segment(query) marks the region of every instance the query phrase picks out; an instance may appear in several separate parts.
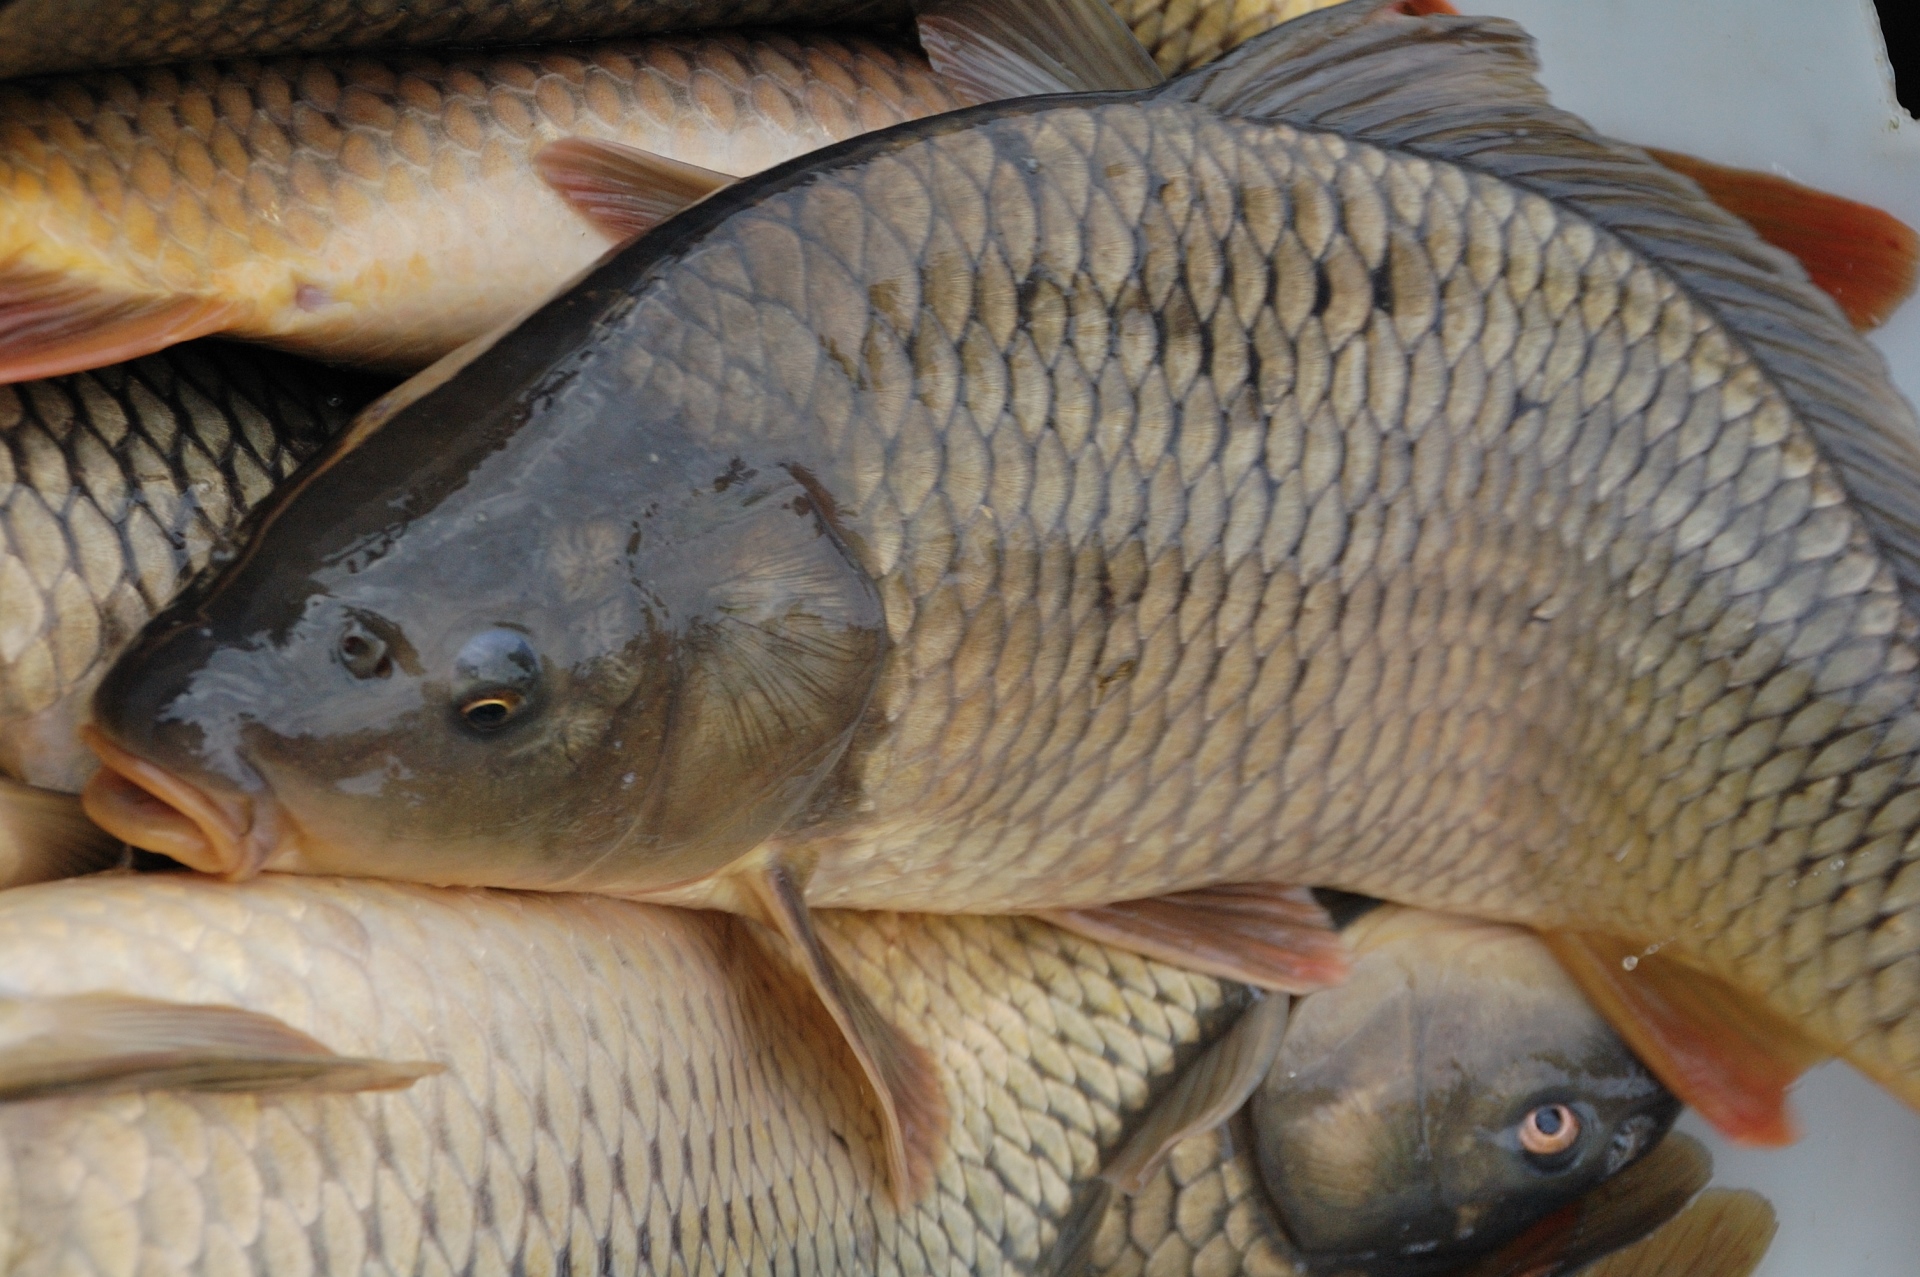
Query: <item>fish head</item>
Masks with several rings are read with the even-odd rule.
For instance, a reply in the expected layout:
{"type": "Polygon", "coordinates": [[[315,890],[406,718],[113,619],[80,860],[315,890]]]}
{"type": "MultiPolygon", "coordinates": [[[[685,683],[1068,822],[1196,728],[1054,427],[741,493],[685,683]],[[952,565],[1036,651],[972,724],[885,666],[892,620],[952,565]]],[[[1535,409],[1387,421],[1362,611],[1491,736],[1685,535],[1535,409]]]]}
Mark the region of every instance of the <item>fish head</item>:
{"type": "Polygon", "coordinates": [[[830,504],[801,466],[759,465],[687,445],[670,427],[627,412],[623,432],[581,430],[566,440],[524,426],[535,414],[480,406],[469,430],[421,429],[412,412],[459,387],[450,385],[386,415],[371,430],[358,425],[266,504],[237,557],[200,577],[148,626],[100,684],[89,738],[106,765],[85,795],[89,812],[113,833],[202,869],[240,878],[264,868],[456,884],[643,892],[699,880],[738,858],[788,819],[837,761],[874,685],[885,637],[876,589],[850,562],[830,504]]]}
{"type": "Polygon", "coordinates": [[[1357,1269],[1379,1277],[1413,1277],[1446,1271],[1513,1238],[1652,1149],[1678,1115],[1679,1105],[1602,1020],[1534,934],[1522,929],[1388,906],[1364,917],[1347,930],[1358,956],[1348,982],[1299,1001],[1277,1063],[1255,1096],[1253,1115],[1258,1161],[1279,1220],[1311,1269],[1357,1269]]]}

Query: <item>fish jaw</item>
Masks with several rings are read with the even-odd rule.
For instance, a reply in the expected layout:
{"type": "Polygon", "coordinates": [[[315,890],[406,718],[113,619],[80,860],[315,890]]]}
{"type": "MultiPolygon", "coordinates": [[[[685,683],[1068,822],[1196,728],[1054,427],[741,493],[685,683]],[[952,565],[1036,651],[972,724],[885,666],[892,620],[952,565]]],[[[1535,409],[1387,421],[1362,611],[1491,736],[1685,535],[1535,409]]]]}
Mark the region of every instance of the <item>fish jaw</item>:
{"type": "Polygon", "coordinates": [[[103,763],[82,792],[82,802],[87,815],[104,829],[136,847],[164,854],[198,871],[235,881],[252,877],[263,868],[276,840],[272,831],[277,821],[256,818],[261,808],[245,795],[217,796],[170,771],[121,748],[93,723],[80,727],[82,737],[103,763]]]}

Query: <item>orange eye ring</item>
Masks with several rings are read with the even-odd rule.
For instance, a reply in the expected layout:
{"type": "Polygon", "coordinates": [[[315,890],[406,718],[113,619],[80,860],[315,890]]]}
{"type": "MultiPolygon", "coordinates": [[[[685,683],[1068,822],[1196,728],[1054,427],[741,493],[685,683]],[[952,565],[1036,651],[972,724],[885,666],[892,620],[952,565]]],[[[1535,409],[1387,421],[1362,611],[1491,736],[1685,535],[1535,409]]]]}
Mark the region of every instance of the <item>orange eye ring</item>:
{"type": "Polygon", "coordinates": [[[484,693],[465,702],[458,711],[469,726],[481,731],[488,731],[502,726],[516,714],[524,702],[524,698],[518,693],[508,689],[500,689],[484,693]]]}
{"type": "Polygon", "coordinates": [[[1581,1120],[1570,1106],[1559,1102],[1540,1106],[1529,1112],[1520,1122],[1518,1136],[1520,1144],[1527,1153],[1537,1156],[1554,1156],[1565,1152],[1575,1144],[1581,1133],[1581,1120]]]}

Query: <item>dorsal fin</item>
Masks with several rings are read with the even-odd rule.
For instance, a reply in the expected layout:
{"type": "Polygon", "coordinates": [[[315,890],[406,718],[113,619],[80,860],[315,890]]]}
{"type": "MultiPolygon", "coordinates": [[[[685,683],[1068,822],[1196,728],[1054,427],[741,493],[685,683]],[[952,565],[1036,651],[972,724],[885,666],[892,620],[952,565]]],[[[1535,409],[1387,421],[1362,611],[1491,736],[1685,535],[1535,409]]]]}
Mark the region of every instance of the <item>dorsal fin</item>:
{"type": "Polygon", "coordinates": [[[1733,340],[1745,346],[1811,432],[1892,566],[1910,608],[1920,609],[1920,424],[1889,383],[1881,356],[1852,332],[1833,301],[1814,287],[1796,261],[1761,241],[1746,225],[1710,202],[1692,182],[1656,164],[1640,149],[1598,136],[1581,120],[1548,104],[1529,36],[1510,20],[1480,17],[1409,17],[1395,0],[1354,0],[1283,24],[1219,61],[1170,83],[1163,94],[1211,107],[1224,115],[1284,122],[1475,169],[1531,192],[1610,233],[1665,270],[1690,296],[1713,310],[1733,340]]]}

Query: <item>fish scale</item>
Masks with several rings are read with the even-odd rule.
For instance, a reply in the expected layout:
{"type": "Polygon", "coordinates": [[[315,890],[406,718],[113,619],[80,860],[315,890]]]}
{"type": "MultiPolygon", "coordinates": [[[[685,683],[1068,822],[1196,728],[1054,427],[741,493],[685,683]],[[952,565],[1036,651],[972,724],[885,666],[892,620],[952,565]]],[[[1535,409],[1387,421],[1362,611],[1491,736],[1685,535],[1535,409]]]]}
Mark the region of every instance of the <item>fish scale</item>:
{"type": "Polygon", "coordinates": [[[1085,943],[1032,921],[861,916],[829,921],[835,945],[891,1012],[922,1025],[960,1116],[930,1197],[903,1213],[872,1193],[872,1116],[831,1035],[792,1015],[791,977],[742,958],[736,922],[603,899],[432,892],[398,885],[280,879],[243,888],[152,876],[8,892],[0,948],[8,988],[47,994],[99,986],[269,1010],[344,1049],[440,1058],[453,1072],[383,1096],[228,1097],[164,1092],[17,1103],[0,1108],[0,1269],[9,1273],[242,1270],[321,1273],[549,1270],[643,1272],[1032,1272],[1072,1194],[1156,1085],[1230,1020],[1242,1001],[1231,986],[1085,943]],[[57,954],[87,953],[79,971],[57,954]]]}
{"type": "MultiPolygon", "coordinates": [[[[87,798],[95,819],[217,873],[273,868],[625,893],[766,917],[805,948],[805,906],[1014,912],[1112,907],[1082,925],[1197,957],[1234,905],[1143,899],[1227,886],[1322,885],[1542,928],[1563,945],[1620,945],[1588,989],[1637,952],[1695,1001],[1673,1017],[1712,1042],[1713,1083],[1674,1082],[1748,1138],[1786,1139],[1778,1074],[1809,1045],[1837,1051],[1920,1103],[1920,871],[1910,867],[1920,733],[1914,681],[1920,540],[1905,514],[1920,473],[1913,415],[1830,299],[1693,185],[1547,106],[1523,32],[1496,19],[1418,18],[1359,2],[1298,19],[1164,89],[994,103],[865,136],[725,188],[641,239],[447,376],[404,393],[282,502],[246,561],[198,585],[116,668],[96,702],[105,774],[87,798]],[[583,595],[567,565],[584,544],[626,547],[583,595]],[[1733,1041],[1766,1061],[1734,1080],[1733,1041]]],[[[929,1118],[909,1063],[819,960],[811,969],[889,1108],[890,1164],[908,1184],[929,1118]]],[[[1647,1040],[1652,1012],[1615,1006],[1615,1023],[1647,1040]]],[[[1246,955],[1217,969],[1300,983],[1246,955]]]]}
{"type": "Polygon", "coordinates": [[[0,86],[0,187],[13,193],[7,223],[28,288],[96,288],[113,297],[218,299],[228,322],[213,327],[337,357],[411,370],[492,327],[594,260],[608,245],[533,171],[533,155],[562,136],[612,140],[724,171],[750,172],[847,135],[947,109],[958,103],[909,44],[867,38],[722,34],[669,40],[612,42],[512,53],[439,57],[423,53],[183,65],[0,86]]]}
{"type": "MultiPolygon", "coordinates": [[[[1906,892],[1882,898],[1871,942],[1809,962],[1832,891],[1805,875],[1858,844],[1911,781],[1913,625],[1866,529],[1766,372],[1670,279],[1601,228],[1481,173],[1293,129],[1065,107],[941,138],[939,157],[899,154],[764,201],[636,305],[626,374],[640,394],[672,402],[722,450],[817,446],[775,431],[796,416],[819,426],[896,644],[874,700],[885,728],[857,741],[840,778],[860,816],[785,835],[819,854],[810,897],[822,905],[990,909],[1103,901],[1244,876],[1327,882],[1556,927],[1587,918],[1582,893],[1649,903],[1615,924],[1688,941],[1715,963],[1754,972],[1841,1042],[1877,1032],[1887,1066],[1920,1064],[1920,970],[1906,892]],[[757,370],[774,356],[724,313],[811,302],[831,347],[858,351],[863,381],[851,392],[824,359],[776,400],[757,370]],[[1079,228],[1089,173],[1114,173],[1114,216],[1140,233],[1135,271],[1115,290],[1079,228]],[[882,311],[836,303],[861,275],[899,279],[896,258],[963,252],[882,311]],[[1039,349],[1052,307],[1101,317],[1110,338],[1039,349]],[[901,394],[911,369],[955,364],[969,383],[960,396],[901,394]],[[827,212],[861,188],[890,190],[859,231],[838,235],[827,212]],[[725,348],[686,349],[701,329],[732,334],[725,348]],[[1372,272],[1386,269],[1392,310],[1375,309],[1372,272]],[[1779,930],[1798,890],[1807,919],[1779,930]]],[[[1865,917],[1899,839],[1890,829],[1872,849],[1844,916],[1865,917]]]]}
{"type": "Polygon", "coordinates": [[[0,595],[6,599],[0,642],[0,768],[36,783],[76,789],[94,765],[71,731],[107,661],[233,533],[241,518],[283,477],[340,427],[367,393],[355,378],[320,378],[282,358],[199,345],[95,372],[0,388],[0,595]]]}

